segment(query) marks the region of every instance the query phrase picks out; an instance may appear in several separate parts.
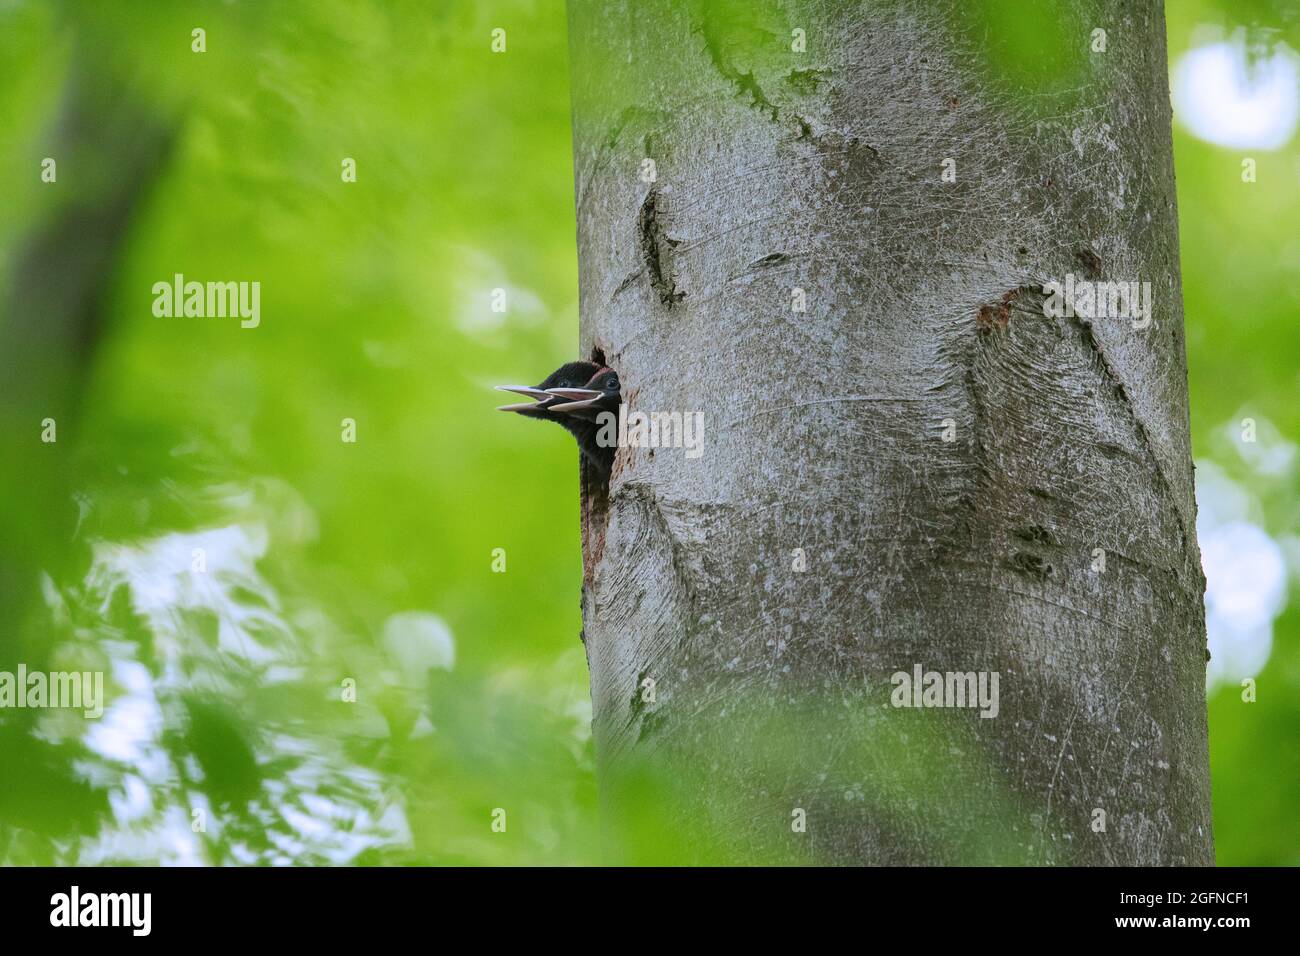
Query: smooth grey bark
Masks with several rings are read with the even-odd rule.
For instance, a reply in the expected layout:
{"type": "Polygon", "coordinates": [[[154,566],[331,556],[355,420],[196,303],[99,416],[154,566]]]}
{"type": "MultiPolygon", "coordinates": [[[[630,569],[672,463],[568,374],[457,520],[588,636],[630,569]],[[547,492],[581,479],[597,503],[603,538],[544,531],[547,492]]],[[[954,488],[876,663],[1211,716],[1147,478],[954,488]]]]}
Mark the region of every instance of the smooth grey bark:
{"type": "Polygon", "coordinates": [[[692,461],[678,449],[619,448],[608,492],[583,475],[584,625],[605,809],[619,813],[621,769],[636,763],[682,779],[689,814],[706,837],[748,858],[853,863],[1211,864],[1213,860],[1204,680],[1206,649],[1190,445],[1163,10],[1158,3],[1087,2],[1068,9],[1062,32],[1081,49],[1087,82],[1053,100],[1017,99],[998,86],[986,39],[951,2],[737,4],[570,0],[582,348],[619,370],[631,410],[704,411],[706,450],[692,461]],[[1065,276],[1152,282],[1155,324],[1045,317],[1042,285],[1065,276]],[[929,670],[1000,673],[1000,713],[893,708],[891,674],[929,670]],[[1089,54],[1089,32],[1100,25],[1110,33],[1105,54],[1089,54]],[[806,31],[807,53],[791,52],[793,29],[806,31]],[[942,182],[943,159],[956,159],[956,182],[942,182]]]}

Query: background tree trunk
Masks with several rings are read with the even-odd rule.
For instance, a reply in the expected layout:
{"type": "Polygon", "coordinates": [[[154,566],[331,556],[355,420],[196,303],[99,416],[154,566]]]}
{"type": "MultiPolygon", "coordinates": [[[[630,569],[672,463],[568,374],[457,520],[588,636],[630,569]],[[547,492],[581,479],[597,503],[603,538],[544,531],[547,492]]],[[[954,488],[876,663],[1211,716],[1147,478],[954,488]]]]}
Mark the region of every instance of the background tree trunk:
{"type": "MultiPolygon", "coordinates": [[[[80,520],[73,494],[81,394],[103,334],[111,281],[136,217],[163,172],[176,129],[176,118],[159,114],[125,87],[106,84],[103,54],[79,36],[74,69],[67,84],[57,126],[32,160],[32,180],[40,175],[39,158],[47,154],[57,162],[57,182],[44,184],[50,209],[11,252],[0,299],[0,495],[6,506],[0,510],[0,671],[16,672],[20,663],[33,672],[47,670],[55,643],[51,640],[50,611],[42,606],[41,575],[63,586],[79,579],[90,559],[85,540],[74,541],[80,520]],[[47,419],[55,422],[54,442],[43,442],[47,419]]],[[[37,732],[43,710],[31,708],[0,710],[0,746],[6,765],[23,769],[0,778],[0,859],[8,859],[8,843],[17,828],[41,832],[92,832],[107,808],[107,797],[71,766],[66,751],[37,732]]]]}
{"type": "Polygon", "coordinates": [[[705,454],[692,461],[679,449],[619,449],[608,492],[583,476],[584,622],[605,807],[621,816],[648,779],[655,800],[685,800],[676,842],[711,841],[725,858],[881,863],[1211,864],[1213,860],[1204,686],[1203,578],[1196,544],[1163,11],[1159,4],[1061,3],[1037,48],[1021,48],[957,3],[570,2],[582,343],[620,372],[631,410],[703,411],[705,454]],[[1044,317],[1042,285],[1066,277],[1151,281],[1155,323],[1044,317]],[[893,708],[891,674],[923,670],[999,673],[1000,711],[893,708]],[[1109,34],[1105,53],[1089,47],[1098,26],[1109,34]],[[1039,75],[1066,81],[1035,88],[1039,75]]]}

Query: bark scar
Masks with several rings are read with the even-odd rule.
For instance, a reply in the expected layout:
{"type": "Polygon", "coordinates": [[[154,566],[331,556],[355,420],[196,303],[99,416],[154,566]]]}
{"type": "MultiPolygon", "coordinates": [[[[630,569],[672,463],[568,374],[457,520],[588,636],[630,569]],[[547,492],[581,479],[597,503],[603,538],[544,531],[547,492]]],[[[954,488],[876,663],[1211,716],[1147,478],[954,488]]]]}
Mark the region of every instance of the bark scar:
{"type": "Polygon", "coordinates": [[[1019,298],[1021,291],[1028,287],[1017,287],[1006,292],[1001,298],[1000,302],[995,305],[988,304],[981,306],[977,313],[976,320],[977,327],[980,332],[988,332],[994,329],[1004,330],[1007,328],[1015,300],[1019,298]]]}
{"type": "Polygon", "coordinates": [[[642,482],[633,480],[623,485],[620,490],[620,498],[634,505],[640,513],[639,540],[663,546],[667,553],[668,564],[678,584],[677,593],[684,595],[684,607],[693,608],[696,603],[695,577],[692,573],[685,547],[674,531],[662,503],[652,487],[642,482]]]}
{"type": "Polygon", "coordinates": [[[1114,387],[1115,393],[1130,416],[1148,454],[1157,477],[1164,490],[1177,517],[1182,538],[1182,551],[1194,567],[1199,567],[1199,563],[1188,557],[1188,542],[1194,540],[1180,496],[1167,476],[1158,451],[1145,422],[1139,414],[1130,397],[1124,380],[1102,348],[1090,323],[1081,320],[1077,315],[1069,319],[1080,331],[1083,342],[1098,359],[1114,387]]]}
{"type": "Polygon", "coordinates": [[[1102,261],[1097,253],[1088,246],[1077,251],[1076,257],[1083,267],[1088,278],[1094,280],[1100,278],[1102,267],[1102,261]]]}
{"type": "Polygon", "coordinates": [[[638,218],[638,228],[642,254],[651,286],[663,304],[670,309],[687,295],[676,287],[672,263],[672,250],[681,242],[667,236],[660,220],[662,215],[659,205],[659,192],[657,186],[651,186],[641,207],[638,218]]]}

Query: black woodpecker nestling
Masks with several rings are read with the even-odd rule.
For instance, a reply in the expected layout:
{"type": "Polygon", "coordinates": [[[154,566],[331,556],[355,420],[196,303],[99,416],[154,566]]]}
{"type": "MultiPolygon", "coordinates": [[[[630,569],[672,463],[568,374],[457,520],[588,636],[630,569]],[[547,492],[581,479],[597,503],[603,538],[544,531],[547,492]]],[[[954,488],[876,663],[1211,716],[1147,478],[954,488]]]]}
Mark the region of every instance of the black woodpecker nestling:
{"type": "Polygon", "coordinates": [[[616,447],[602,447],[597,441],[599,415],[603,412],[617,413],[621,400],[621,386],[616,372],[592,362],[571,362],[560,367],[537,386],[496,386],[497,389],[527,396],[534,401],[500,406],[498,410],[513,412],[529,417],[559,423],[576,438],[583,456],[590,462],[603,479],[608,478],[616,447]]]}

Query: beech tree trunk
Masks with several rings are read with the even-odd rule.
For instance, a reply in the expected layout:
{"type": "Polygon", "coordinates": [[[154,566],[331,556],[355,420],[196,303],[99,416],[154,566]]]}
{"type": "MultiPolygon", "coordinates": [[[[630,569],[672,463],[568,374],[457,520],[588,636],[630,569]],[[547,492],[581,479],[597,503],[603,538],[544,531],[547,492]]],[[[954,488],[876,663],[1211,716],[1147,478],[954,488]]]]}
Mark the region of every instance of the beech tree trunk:
{"type": "Polygon", "coordinates": [[[678,448],[619,448],[608,487],[583,474],[584,623],[605,811],[622,815],[646,771],[675,787],[680,859],[710,840],[726,858],[846,863],[1212,864],[1213,854],[1204,680],[1206,645],[1193,490],[1163,9],[1158,3],[1062,2],[1053,11],[1061,68],[1082,78],[1068,89],[1016,87],[1018,55],[954,0],[871,3],[569,0],[582,348],[619,371],[630,411],[704,412],[704,454],[691,460],[678,448]],[[1047,317],[1042,287],[1069,274],[1083,280],[1151,282],[1154,320],[1146,329],[1122,318],[1047,317]],[[997,716],[973,707],[896,707],[896,673],[998,674],[997,716]]]}

